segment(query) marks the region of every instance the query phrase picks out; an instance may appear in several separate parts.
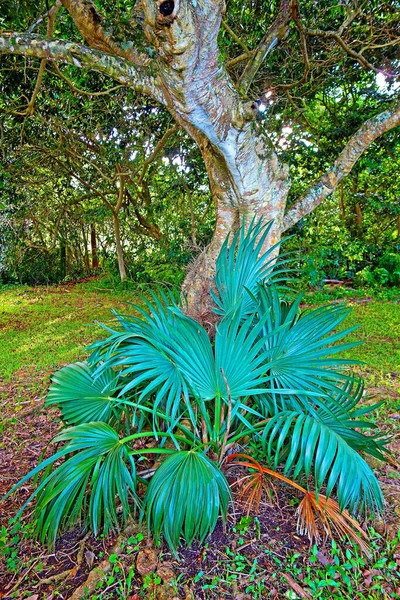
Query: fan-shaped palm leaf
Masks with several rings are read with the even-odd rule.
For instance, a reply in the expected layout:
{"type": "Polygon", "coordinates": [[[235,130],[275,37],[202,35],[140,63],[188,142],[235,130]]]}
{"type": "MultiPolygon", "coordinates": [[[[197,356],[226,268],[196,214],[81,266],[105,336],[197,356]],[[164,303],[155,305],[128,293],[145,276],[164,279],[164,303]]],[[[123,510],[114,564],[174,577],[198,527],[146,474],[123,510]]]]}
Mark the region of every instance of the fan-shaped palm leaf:
{"type": "Polygon", "coordinates": [[[157,470],[150,483],[144,499],[144,507],[147,517],[147,526],[157,540],[163,534],[171,550],[175,555],[182,535],[189,545],[195,537],[201,541],[214,529],[219,515],[225,518],[230,495],[229,486],[224,476],[217,466],[203,453],[192,451],[181,451],[167,457],[157,470]]]}
{"type": "Polygon", "coordinates": [[[41,541],[53,546],[59,530],[82,520],[92,528],[96,534],[101,528],[104,532],[118,527],[117,500],[118,495],[123,511],[123,518],[127,517],[130,511],[129,502],[130,497],[138,502],[136,494],[136,474],[134,462],[126,446],[120,443],[117,433],[105,423],[98,422],[79,425],[65,430],[54,438],[54,443],[67,442],[62,449],[50,458],[44,461],[22,479],[9,493],[13,492],[30,478],[45,469],[37,488],[22,508],[20,513],[33,498],[37,498],[35,510],[35,531],[41,541]],[[71,456],[53,470],[53,465],[57,460],[71,454],[71,456]]]}
{"type": "Polygon", "coordinates": [[[273,417],[267,424],[262,435],[263,450],[275,469],[283,458],[285,475],[293,472],[294,480],[304,473],[308,478],[312,471],[317,496],[322,487],[326,484],[326,497],[330,496],[335,487],[341,510],[348,509],[353,512],[367,508],[380,511],[383,503],[382,494],[377,479],[368,465],[354,449],[344,440],[330,423],[330,426],[317,420],[313,416],[291,411],[285,411],[273,417]]]}
{"type": "Polygon", "coordinates": [[[119,375],[109,369],[103,370],[99,376],[94,378],[93,373],[94,369],[85,363],[80,362],[63,367],[52,376],[52,382],[49,388],[45,406],[56,405],[61,411],[63,421],[70,425],[76,425],[87,422],[96,421],[109,422],[119,418],[124,409],[118,396],[119,375]]]}
{"type": "MultiPolygon", "coordinates": [[[[227,317],[237,310],[243,317],[253,311],[254,301],[253,296],[259,283],[273,280],[278,281],[280,273],[279,266],[285,263],[282,256],[277,260],[276,253],[279,244],[274,245],[268,250],[261,253],[263,246],[272,226],[272,221],[264,224],[261,219],[257,221],[253,220],[246,232],[244,222],[234,236],[230,245],[228,235],[222,247],[216,263],[216,275],[215,280],[216,292],[211,292],[216,305],[215,312],[220,315],[227,317]]],[[[289,271],[285,270],[284,273],[287,280],[289,271]]]]}
{"type": "Polygon", "coordinates": [[[265,358],[262,352],[263,342],[258,338],[264,322],[261,318],[255,325],[251,316],[242,322],[238,314],[231,320],[226,319],[219,325],[216,337],[215,353],[207,333],[198,322],[187,316],[176,306],[162,308],[169,318],[163,322],[163,332],[156,325],[157,306],[152,307],[152,322],[136,320],[134,333],[121,333],[118,340],[118,333],[114,333],[106,353],[102,355],[103,363],[99,365],[97,373],[101,373],[106,369],[118,368],[124,382],[120,395],[136,394],[138,403],[150,401],[155,413],[161,407],[174,423],[181,413],[183,404],[195,424],[192,402],[198,399],[205,401],[220,397],[227,401],[227,390],[220,371],[225,372],[232,399],[262,392],[267,378],[263,378],[265,358]]]}
{"type": "Polygon", "coordinates": [[[269,390],[257,401],[264,403],[263,414],[275,414],[281,410],[291,409],[298,410],[302,407],[312,411],[314,406],[325,406],[326,411],[330,411],[335,407],[341,411],[344,406],[336,401],[337,395],[348,396],[351,403],[351,395],[344,382],[355,379],[343,372],[343,366],[357,362],[336,357],[338,353],[358,345],[358,343],[336,344],[355,328],[351,328],[341,331],[336,331],[348,314],[348,310],[340,305],[319,308],[300,315],[301,295],[289,306],[281,302],[277,289],[271,284],[268,288],[259,285],[257,295],[259,305],[257,318],[262,318],[265,324],[260,334],[265,341],[264,350],[267,358],[266,367],[270,379],[269,390]],[[288,394],[282,390],[294,390],[288,394]],[[326,398],[330,398],[328,404],[324,403],[326,398]]]}
{"type": "Polygon", "coordinates": [[[136,319],[132,333],[114,333],[108,343],[107,351],[102,354],[103,363],[99,366],[97,372],[102,373],[104,369],[115,368],[119,369],[124,382],[120,395],[135,393],[138,404],[151,399],[155,417],[159,407],[163,408],[173,422],[178,418],[183,402],[194,424],[195,420],[189,399],[191,394],[190,388],[196,385],[201,388],[201,392],[205,397],[212,398],[216,387],[214,361],[212,347],[206,332],[196,321],[184,315],[177,306],[159,308],[152,304],[151,319],[136,319]],[[159,328],[159,321],[163,321],[163,327],[159,328]],[[169,318],[163,319],[164,313],[169,318]]]}

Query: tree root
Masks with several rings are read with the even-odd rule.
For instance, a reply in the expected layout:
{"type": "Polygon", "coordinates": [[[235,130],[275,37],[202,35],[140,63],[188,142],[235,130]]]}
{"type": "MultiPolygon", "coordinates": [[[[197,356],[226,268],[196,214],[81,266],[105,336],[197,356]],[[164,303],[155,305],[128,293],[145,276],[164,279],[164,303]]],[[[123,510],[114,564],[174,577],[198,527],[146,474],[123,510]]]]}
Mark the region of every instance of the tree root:
{"type": "Polygon", "coordinates": [[[90,536],[90,532],[88,532],[81,541],[80,543],[75,566],[62,572],[40,580],[34,587],[37,588],[43,585],[47,585],[55,582],[59,582],[74,577],[80,566],[81,566],[84,554],[85,543],[89,536],[90,536]]]}
{"type": "MultiPolygon", "coordinates": [[[[95,590],[97,583],[101,581],[107,573],[111,570],[113,566],[107,558],[100,563],[95,568],[90,571],[86,581],[77,588],[70,597],[70,600],[81,600],[84,596],[88,596],[95,590]]],[[[140,531],[139,525],[135,523],[130,523],[118,537],[114,545],[110,551],[110,554],[114,554],[118,555],[121,554],[127,539],[140,531]]]]}

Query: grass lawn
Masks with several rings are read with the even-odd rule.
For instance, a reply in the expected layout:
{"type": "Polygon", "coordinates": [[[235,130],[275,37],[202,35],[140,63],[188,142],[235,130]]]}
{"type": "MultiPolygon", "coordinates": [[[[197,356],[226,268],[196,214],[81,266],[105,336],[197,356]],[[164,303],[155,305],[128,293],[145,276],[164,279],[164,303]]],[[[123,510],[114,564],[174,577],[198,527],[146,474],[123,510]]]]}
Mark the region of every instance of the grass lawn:
{"type": "MultiPolygon", "coordinates": [[[[400,536],[397,532],[400,514],[400,477],[395,465],[374,465],[389,503],[384,522],[375,521],[372,536],[372,555],[367,559],[349,544],[343,549],[329,542],[319,548],[310,549],[305,538],[296,534],[295,497],[285,496],[278,507],[264,503],[259,517],[235,511],[228,516],[228,530],[218,527],[205,545],[195,544],[189,549],[182,548],[179,564],[164,547],[156,549],[136,530],[122,543],[112,536],[96,539],[76,530],[61,539],[55,555],[51,555],[29,537],[29,517],[11,526],[7,518],[15,513],[30,490],[23,490],[16,499],[9,499],[0,519],[0,598],[70,598],[73,590],[86,581],[90,568],[100,564],[105,573],[94,593],[78,596],[89,600],[128,598],[132,600],[171,598],[216,600],[222,598],[245,600],[252,598],[332,598],[378,600],[400,597],[400,536]],[[140,575],[139,560],[153,557],[155,551],[159,570],[140,575]],[[172,584],[162,573],[171,572],[172,584]]],[[[45,414],[41,408],[51,373],[60,366],[87,357],[86,346],[106,333],[95,322],[112,325],[114,318],[111,308],[130,313],[127,303],[137,301],[134,290],[108,290],[100,279],[80,284],[34,288],[18,286],[0,289],[0,429],[4,433],[0,445],[0,497],[15,482],[38,463],[40,453],[57,431],[58,425],[53,412],[45,414]]],[[[400,420],[400,304],[393,294],[391,300],[348,293],[345,302],[353,309],[346,322],[346,326],[361,325],[350,337],[350,341],[361,341],[365,343],[349,351],[345,357],[365,361],[355,368],[365,376],[368,389],[374,400],[382,400],[384,405],[376,412],[375,420],[387,434],[393,436],[390,446],[396,459],[400,460],[399,424],[400,420]]],[[[312,294],[305,297],[306,305],[320,305],[332,301],[333,294],[312,294]]]]}
{"type": "Polygon", "coordinates": [[[133,293],[127,291],[117,292],[105,289],[97,282],[92,280],[86,283],[53,287],[42,287],[30,288],[26,286],[10,287],[2,292],[0,286],[0,377],[10,379],[22,369],[28,371],[53,370],[63,364],[75,361],[86,356],[86,346],[103,335],[104,331],[95,321],[99,321],[110,326],[114,319],[111,308],[123,311],[127,310],[127,303],[133,300],[133,293]]]}

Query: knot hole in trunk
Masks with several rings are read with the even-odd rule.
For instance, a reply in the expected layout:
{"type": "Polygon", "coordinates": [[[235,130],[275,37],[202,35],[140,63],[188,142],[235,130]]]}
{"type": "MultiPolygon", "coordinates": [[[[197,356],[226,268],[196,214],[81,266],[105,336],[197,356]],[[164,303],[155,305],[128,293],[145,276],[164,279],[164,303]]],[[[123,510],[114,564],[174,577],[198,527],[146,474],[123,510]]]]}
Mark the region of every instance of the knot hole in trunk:
{"type": "Polygon", "coordinates": [[[173,13],[175,8],[175,4],[174,0],[166,0],[160,4],[159,7],[159,11],[162,16],[165,17],[171,16],[173,13]]]}

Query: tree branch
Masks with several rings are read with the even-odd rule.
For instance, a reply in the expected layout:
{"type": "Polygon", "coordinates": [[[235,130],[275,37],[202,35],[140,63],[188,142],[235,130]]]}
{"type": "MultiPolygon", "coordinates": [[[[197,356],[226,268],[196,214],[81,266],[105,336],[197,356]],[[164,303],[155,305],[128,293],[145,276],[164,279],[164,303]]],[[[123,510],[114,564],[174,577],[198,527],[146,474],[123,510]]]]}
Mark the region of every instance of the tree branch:
{"type": "MultiPolygon", "coordinates": [[[[35,101],[40,89],[43,77],[46,67],[47,59],[42,59],[41,61],[35,86],[32,96],[27,106],[26,111],[26,115],[28,116],[32,114],[34,110],[35,101]]],[[[57,0],[56,4],[49,10],[47,14],[48,18],[47,31],[47,37],[51,38],[53,36],[56,16],[61,7],[61,1],[57,0]]]]}
{"type": "Polygon", "coordinates": [[[122,84],[117,85],[107,89],[107,90],[95,92],[91,92],[78,88],[63,74],[55,62],[53,66],[55,71],[47,69],[47,72],[64,80],[73,92],[82,95],[93,97],[105,95],[109,94],[126,86],[122,84]]]}
{"type": "Polygon", "coordinates": [[[178,131],[179,127],[176,123],[175,125],[168,129],[161,138],[156,145],[154,149],[148,157],[144,160],[142,170],[137,182],[137,185],[141,185],[146,175],[147,171],[149,167],[154,161],[165,145],[168,140],[174,133],[178,131]]]}
{"type": "Polygon", "coordinates": [[[100,50],[108,54],[113,54],[125,58],[130,62],[138,66],[146,66],[151,60],[147,55],[138,53],[136,49],[132,47],[124,49],[111,38],[104,30],[102,24],[103,20],[102,16],[98,13],[96,5],[90,0],[61,0],[62,4],[69,13],[73,20],[75,25],[90,47],[100,50]]]}
{"type": "Polygon", "coordinates": [[[278,42],[286,37],[289,23],[291,19],[291,10],[292,0],[282,0],[277,17],[260,43],[252,59],[243,71],[239,81],[239,92],[246,94],[251,84],[264,61],[269,53],[278,42]]]}
{"type": "Polygon", "coordinates": [[[222,20],[222,25],[223,27],[229,34],[236,43],[241,46],[247,56],[247,58],[251,58],[252,54],[245,43],[241,39],[237,34],[233,31],[225,20],[222,20]]]}
{"type": "Polygon", "coordinates": [[[297,2],[293,3],[292,19],[295,24],[299,34],[301,52],[302,54],[304,66],[303,74],[300,79],[289,84],[278,84],[274,89],[281,89],[288,90],[298,86],[307,81],[308,74],[310,69],[310,65],[307,46],[307,41],[305,35],[300,13],[299,8],[297,2]]]}
{"type": "Polygon", "coordinates": [[[116,212],[113,205],[101,191],[97,189],[88,182],[81,177],[68,166],[64,164],[64,162],[55,156],[50,152],[48,152],[43,148],[39,146],[33,147],[40,151],[44,156],[48,156],[51,160],[55,161],[63,170],[78,181],[85,187],[93,192],[96,196],[101,198],[113,214],[116,212]]]}
{"type": "Polygon", "coordinates": [[[400,102],[398,99],[391,109],[385,111],[373,117],[365,122],[357,132],[353,135],[331,168],[321,177],[308,188],[303,197],[299,199],[293,207],[289,209],[283,220],[283,231],[287,230],[293,226],[305,216],[312,211],[328,196],[333,193],[340,182],[351,170],[356,162],[372,143],[380,136],[384,133],[400,125],[400,102]]]}
{"type": "Polygon", "coordinates": [[[148,96],[165,105],[166,104],[157,75],[153,76],[148,75],[148,70],[131,64],[126,59],[106,54],[98,50],[93,49],[71,42],[63,40],[50,40],[33,35],[13,33],[0,35],[0,54],[17,55],[54,61],[72,65],[87,70],[94,70],[108,76],[122,84],[148,96]]]}
{"type": "Polygon", "coordinates": [[[311,30],[306,30],[306,35],[313,37],[318,37],[324,39],[333,39],[348,55],[359,63],[363,68],[371,70],[377,73],[382,72],[385,74],[391,75],[375,67],[361,54],[352,49],[343,39],[338,33],[333,31],[311,30]]]}
{"type": "MultiPolygon", "coordinates": [[[[129,190],[125,187],[125,195],[128,201],[132,206],[137,219],[140,225],[135,229],[139,233],[151,237],[158,241],[162,238],[162,234],[157,224],[156,223],[152,223],[140,213],[136,202],[129,190]]],[[[146,182],[143,183],[144,187],[145,188],[150,197],[150,193],[146,182]]],[[[151,198],[149,202],[145,204],[151,204],[151,198]]]]}
{"type": "Polygon", "coordinates": [[[119,180],[118,199],[115,208],[115,212],[117,215],[122,206],[125,194],[124,189],[125,191],[125,178],[123,174],[122,175],[122,170],[120,165],[121,164],[117,163],[116,167],[118,174],[119,180]]]}

